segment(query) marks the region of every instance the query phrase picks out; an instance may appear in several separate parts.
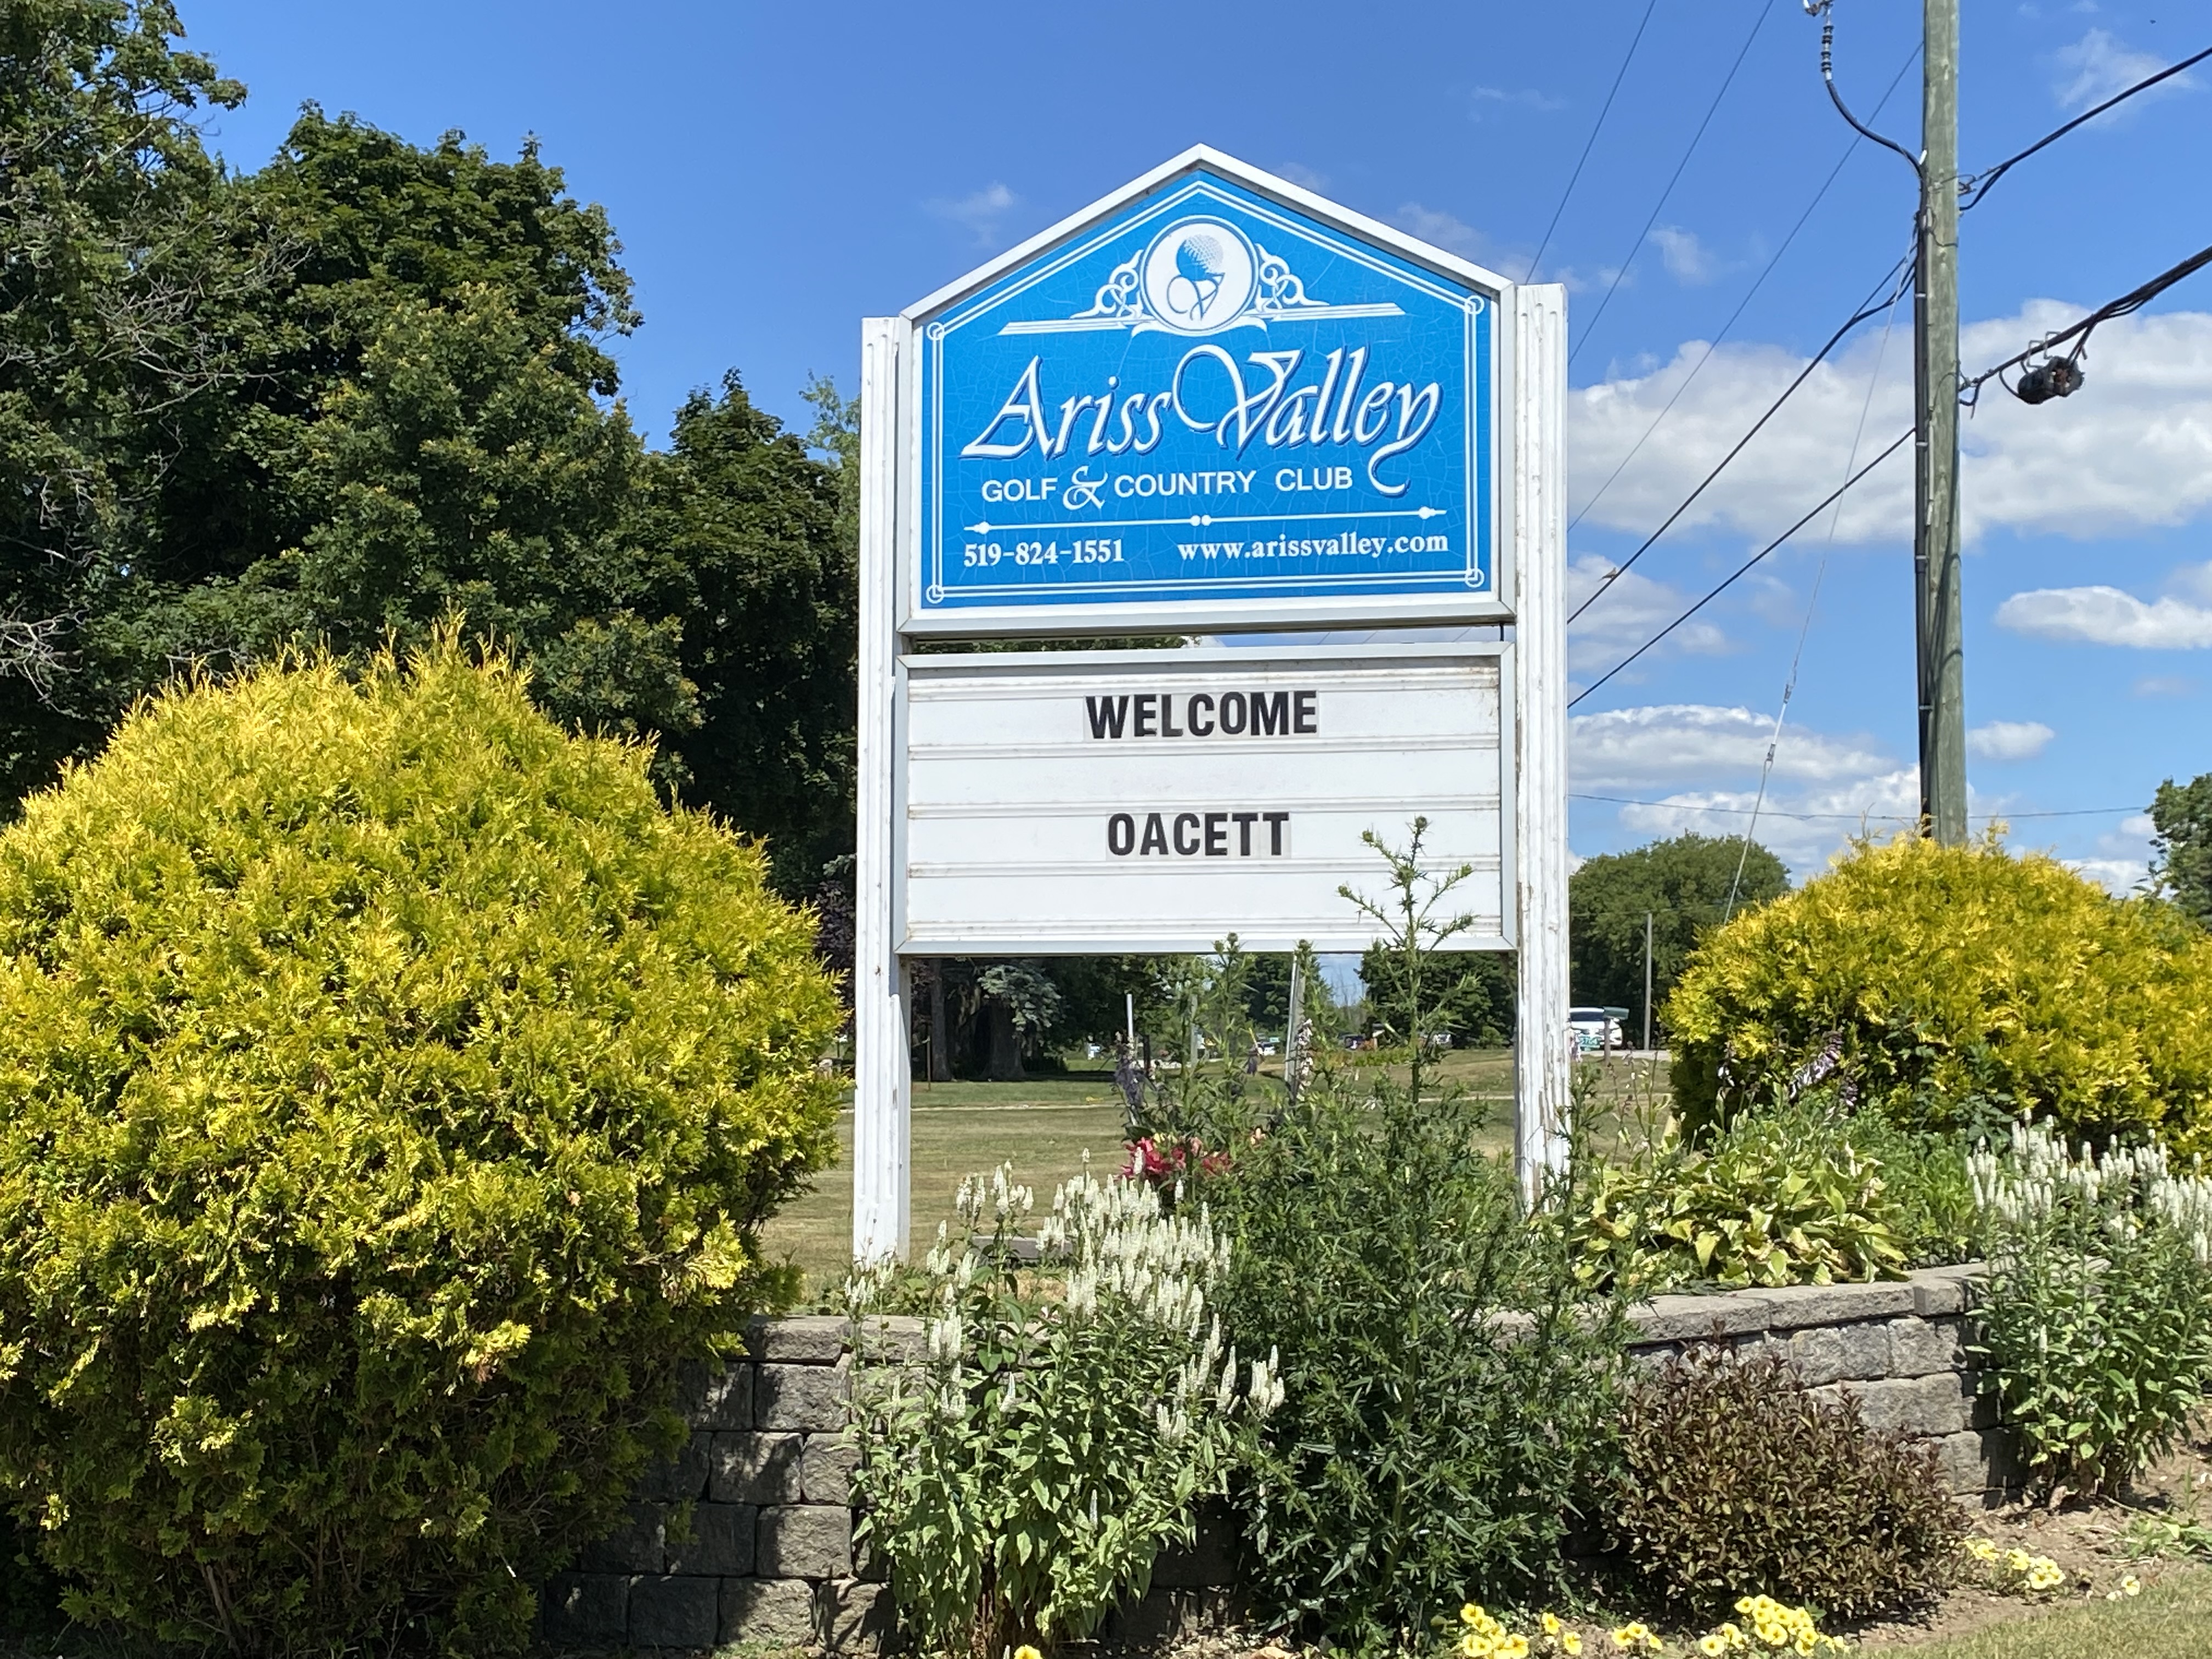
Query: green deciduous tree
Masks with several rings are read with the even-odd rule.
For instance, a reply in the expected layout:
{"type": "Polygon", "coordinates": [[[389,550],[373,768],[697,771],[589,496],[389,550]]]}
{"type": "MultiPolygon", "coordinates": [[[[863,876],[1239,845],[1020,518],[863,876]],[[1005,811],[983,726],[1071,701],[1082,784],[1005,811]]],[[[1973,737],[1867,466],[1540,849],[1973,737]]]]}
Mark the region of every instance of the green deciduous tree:
{"type": "Polygon", "coordinates": [[[849,843],[854,514],[851,408],[818,384],[823,460],[750,403],[733,374],[684,404],[667,452],[645,450],[620,406],[611,340],[641,322],[605,211],[574,199],[532,143],[504,162],[452,132],[428,148],[309,106],[268,166],[228,174],[207,155],[193,118],[244,94],[181,46],[167,0],[30,0],[0,16],[0,180],[11,244],[0,278],[0,817],[67,757],[94,754],[132,700],[191,664],[222,672],[265,660],[286,641],[319,641],[358,659],[387,640],[417,644],[456,606],[531,664],[533,696],[564,724],[657,739],[660,786],[771,840],[779,886],[807,893],[849,843]]]}
{"type": "Polygon", "coordinates": [[[2154,825],[2152,878],[2158,890],[2201,923],[2212,927],[2212,772],[2180,785],[2169,779],[2160,785],[2150,810],[2154,825]]]}
{"type": "Polygon", "coordinates": [[[1751,908],[1790,890],[1788,870],[1769,849],[1739,837],[1714,837],[1688,832],[1621,853],[1592,857],[1576,869],[1570,881],[1570,994],[1576,1004],[1631,1009],[1630,1030],[1639,1032],[1644,1006],[1645,917],[1650,915],[1655,1032],[1659,1014],[1687,958],[1703,935],[1731,912],[1751,908]]]}

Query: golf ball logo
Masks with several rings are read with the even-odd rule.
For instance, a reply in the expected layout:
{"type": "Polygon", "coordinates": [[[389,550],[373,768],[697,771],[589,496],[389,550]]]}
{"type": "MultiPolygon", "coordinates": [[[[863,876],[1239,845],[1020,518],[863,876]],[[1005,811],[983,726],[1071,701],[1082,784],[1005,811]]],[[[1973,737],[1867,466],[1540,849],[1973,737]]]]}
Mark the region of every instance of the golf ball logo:
{"type": "Polygon", "coordinates": [[[1152,316],[1172,330],[1187,334],[1207,334],[1231,325],[1246,312],[1254,296],[1257,261],[1249,241],[1235,227],[1217,219],[1185,220],[1162,231],[1144,254],[1141,264],[1144,295],[1152,316]]]}

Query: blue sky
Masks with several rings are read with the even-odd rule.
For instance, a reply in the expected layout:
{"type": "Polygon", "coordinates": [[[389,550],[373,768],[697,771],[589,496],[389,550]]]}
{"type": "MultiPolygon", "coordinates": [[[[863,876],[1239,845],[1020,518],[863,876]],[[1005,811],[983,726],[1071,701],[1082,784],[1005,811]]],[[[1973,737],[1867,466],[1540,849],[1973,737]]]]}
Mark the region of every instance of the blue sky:
{"type": "MultiPolygon", "coordinates": [[[[1644,0],[1586,0],[1582,5],[953,6],[566,3],[184,0],[190,39],[252,90],[213,134],[234,164],[258,166],[307,99],[428,142],[456,126],[501,156],[533,132],[579,196],[605,204],[623,238],[647,325],[617,348],[632,418],[657,434],[684,394],[735,366],[762,404],[799,423],[811,373],[854,381],[859,317],[896,310],[1194,141],[1213,144],[1520,278],[1558,214],[1537,276],[1568,283],[1574,341],[1570,556],[1585,587],[1658,524],[1906,247],[1912,179],[1899,159],[1851,138],[1820,85],[1817,27],[1793,0],[1661,0],[1565,211],[1561,195],[1645,9],[1644,0]]],[[[2095,336],[2080,395],[2031,410],[1996,392],[1966,427],[1966,689],[1973,807],[2121,888],[2141,876],[2150,792],[2212,763],[2212,272],[2095,336]]],[[[1905,451],[1698,619],[1576,709],[1573,849],[1584,857],[1685,828],[1741,832],[1802,630],[1804,643],[1758,836],[1809,873],[1866,815],[1913,810],[1909,452],[1905,451]]],[[[2210,64],[2024,162],[1965,219],[1960,261],[1966,363],[1993,362],[2198,249],[2212,221],[2210,64]]],[[[1694,509],[1588,613],[1570,646],[1586,685],[1878,451],[1909,421],[1910,305],[1860,331],[1694,509]]],[[[2212,3],[1966,3],[1960,153],[1967,171],[1996,161],[2119,86],[2212,43],[2212,3]]],[[[1838,75],[1855,107],[1893,137],[1917,144],[1917,6],[1838,0],[1838,75]]]]}

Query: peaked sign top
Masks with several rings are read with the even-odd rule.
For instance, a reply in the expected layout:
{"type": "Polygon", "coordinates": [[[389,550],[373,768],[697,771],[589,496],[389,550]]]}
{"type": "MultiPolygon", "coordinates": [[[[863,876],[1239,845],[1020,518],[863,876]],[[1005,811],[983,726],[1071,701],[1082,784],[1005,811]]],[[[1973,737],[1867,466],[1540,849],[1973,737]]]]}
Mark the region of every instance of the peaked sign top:
{"type": "Polygon", "coordinates": [[[910,632],[1037,634],[1503,618],[1510,615],[1510,560],[1499,557],[1510,366],[1498,313],[1512,289],[1501,277],[1202,146],[1183,155],[924,301],[908,313],[918,348],[908,380],[917,486],[901,625],[910,632]]]}

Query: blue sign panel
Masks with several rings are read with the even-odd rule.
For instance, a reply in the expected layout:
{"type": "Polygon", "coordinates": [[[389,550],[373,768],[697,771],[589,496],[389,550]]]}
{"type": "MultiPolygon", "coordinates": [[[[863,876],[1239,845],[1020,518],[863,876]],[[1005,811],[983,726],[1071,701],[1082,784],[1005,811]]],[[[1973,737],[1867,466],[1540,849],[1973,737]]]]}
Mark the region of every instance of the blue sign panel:
{"type": "Polygon", "coordinates": [[[1474,614],[1495,597],[1493,298],[1372,241],[1345,233],[1206,170],[1183,174],[929,318],[920,328],[920,568],[910,599],[916,624],[982,611],[1065,621],[1110,608],[1218,607],[1288,615],[1313,600],[1352,615],[1364,599],[1448,601],[1474,614]]]}

